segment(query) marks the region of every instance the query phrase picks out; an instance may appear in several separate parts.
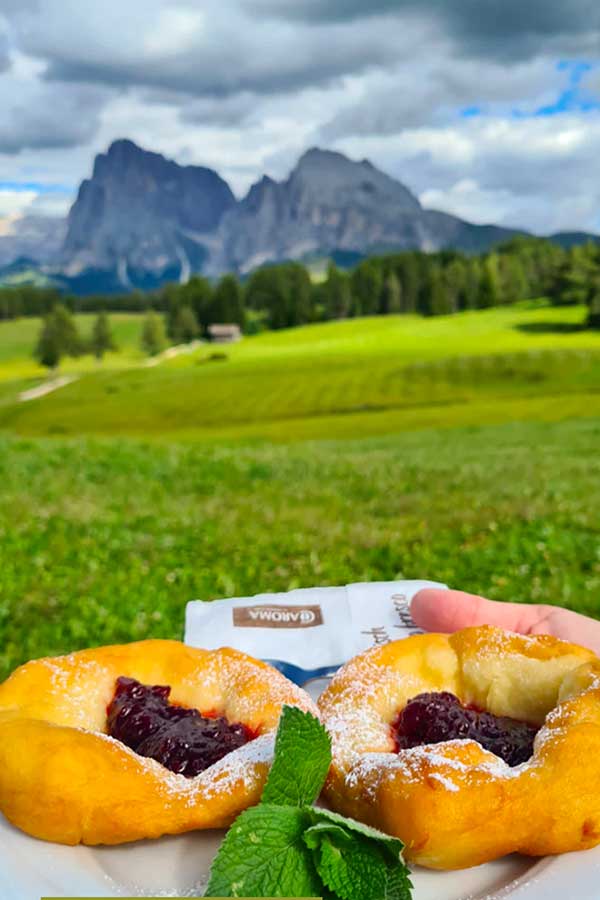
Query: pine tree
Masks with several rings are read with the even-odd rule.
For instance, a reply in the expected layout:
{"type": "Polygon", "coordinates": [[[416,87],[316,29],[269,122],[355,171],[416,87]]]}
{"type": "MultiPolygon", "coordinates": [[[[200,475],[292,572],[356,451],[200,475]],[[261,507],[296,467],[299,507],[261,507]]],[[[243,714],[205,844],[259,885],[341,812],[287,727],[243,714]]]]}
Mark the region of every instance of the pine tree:
{"type": "Polygon", "coordinates": [[[90,344],[92,351],[98,360],[102,360],[105,353],[116,349],[115,342],[112,333],[108,316],[106,312],[102,311],[98,315],[94,323],[90,344]]]}
{"type": "Polygon", "coordinates": [[[455,310],[453,310],[444,280],[444,275],[440,267],[436,265],[430,270],[428,282],[428,298],[429,296],[428,311],[428,315],[446,315],[451,313],[455,310]]]}
{"type": "Polygon", "coordinates": [[[237,324],[242,328],[244,324],[244,299],[241,286],[237,278],[230,274],[222,277],[215,289],[212,300],[211,309],[211,323],[228,324],[237,324]]]}
{"type": "Polygon", "coordinates": [[[185,305],[179,307],[172,325],[171,338],[175,344],[190,343],[198,337],[200,329],[194,312],[190,306],[185,305]]]}
{"type": "Polygon", "coordinates": [[[63,305],[58,304],[44,318],[38,341],[34,354],[41,364],[49,368],[54,368],[59,364],[60,360],[64,355],[77,356],[83,352],[83,343],[72,314],[63,305]]]}
{"type": "Polygon", "coordinates": [[[583,247],[575,247],[557,270],[551,290],[551,295],[554,303],[558,305],[584,304],[590,302],[590,296],[597,266],[594,259],[595,253],[591,248],[583,247]]]}
{"type": "Polygon", "coordinates": [[[206,329],[210,321],[211,307],[213,296],[213,287],[207,278],[195,275],[186,284],[179,287],[179,293],[182,306],[189,306],[193,311],[197,321],[202,329],[206,329]]]}
{"type": "Polygon", "coordinates": [[[497,255],[492,253],[485,259],[483,263],[479,294],[477,306],[480,308],[488,308],[496,306],[500,303],[501,297],[501,293],[498,272],[498,260],[497,255]]]}
{"type": "Polygon", "coordinates": [[[326,310],[326,314],[329,319],[336,319],[345,318],[349,315],[352,305],[352,296],[350,286],[350,279],[345,273],[339,270],[335,264],[331,262],[328,268],[327,278],[323,286],[326,310]]]}
{"type": "Polygon", "coordinates": [[[140,344],[143,351],[149,356],[156,356],[164,350],[167,344],[163,320],[158,314],[153,311],[149,311],[145,316],[142,328],[140,344]]]}
{"type": "Polygon", "coordinates": [[[589,308],[587,322],[588,327],[594,329],[600,329],[600,280],[592,293],[589,302],[589,308]]]}
{"type": "Polygon", "coordinates": [[[383,283],[381,267],[373,260],[364,260],[351,272],[350,283],[352,299],[352,309],[353,315],[363,316],[374,315],[378,312],[379,299],[382,291],[383,283]]]}
{"type": "Polygon", "coordinates": [[[85,347],[78,330],[76,322],[71,312],[63,304],[58,304],[54,307],[52,315],[54,319],[55,327],[57,330],[63,353],[72,356],[80,356],[84,351],[85,347]]]}
{"type": "Polygon", "coordinates": [[[36,347],[34,353],[35,358],[44,366],[50,369],[54,369],[58,366],[64,351],[63,350],[58,332],[55,326],[55,321],[52,313],[48,313],[44,318],[36,347]]]}
{"type": "Polygon", "coordinates": [[[392,314],[402,312],[402,295],[400,283],[394,271],[391,268],[385,277],[382,288],[380,299],[380,312],[383,314],[392,314]]]}
{"type": "Polygon", "coordinates": [[[418,258],[414,252],[402,254],[399,258],[399,264],[397,268],[397,272],[400,282],[402,297],[402,307],[404,312],[409,313],[413,313],[417,311],[422,279],[418,258]]]}

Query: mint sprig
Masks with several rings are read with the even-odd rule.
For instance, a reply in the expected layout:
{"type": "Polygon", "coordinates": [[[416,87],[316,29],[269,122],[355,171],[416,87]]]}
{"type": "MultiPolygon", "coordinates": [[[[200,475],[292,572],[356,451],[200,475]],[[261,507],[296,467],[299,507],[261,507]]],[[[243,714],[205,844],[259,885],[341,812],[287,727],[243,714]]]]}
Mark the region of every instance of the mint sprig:
{"type": "Polygon", "coordinates": [[[294,707],[285,706],[283,710],[276,738],[274,761],[259,805],[243,812],[229,830],[212,865],[206,897],[289,897],[298,898],[321,897],[325,900],[411,900],[412,888],[408,870],[402,858],[402,841],[356,821],[312,805],[322,790],[332,760],[330,737],[317,718],[294,707]]]}
{"type": "Polygon", "coordinates": [[[276,738],[274,760],[261,799],[261,803],[289,806],[306,806],[314,803],[321,791],[331,764],[331,741],[327,732],[316,718],[296,707],[286,706],[283,710],[276,738]]]}

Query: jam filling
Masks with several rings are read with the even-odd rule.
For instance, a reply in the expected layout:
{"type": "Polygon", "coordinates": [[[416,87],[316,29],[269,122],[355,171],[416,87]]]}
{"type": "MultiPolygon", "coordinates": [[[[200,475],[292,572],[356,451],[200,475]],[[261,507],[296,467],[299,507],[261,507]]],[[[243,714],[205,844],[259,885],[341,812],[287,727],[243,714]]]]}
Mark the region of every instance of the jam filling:
{"type": "Polygon", "coordinates": [[[108,734],[142,756],[152,758],[171,771],[191,778],[196,776],[231,752],[253,739],[254,735],[243,724],[231,724],[223,717],[205,717],[197,710],[168,703],[171,690],[169,686],[146,686],[131,678],[120,677],[117,681],[115,694],[107,710],[108,734]]]}
{"type": "Polygon", "coordinates": [[[500,717],[487,712],[464,706],[456,696],[448,692],[420,694],[409,701],[392,726],[397,751],[418,746],[457,739],[471,739],[478,742],[482,747],[500,757],[510,766],[516,766],[530,759],[533,754],[533,743],[538,729],[530,724],[507,717],[500,717]]]}

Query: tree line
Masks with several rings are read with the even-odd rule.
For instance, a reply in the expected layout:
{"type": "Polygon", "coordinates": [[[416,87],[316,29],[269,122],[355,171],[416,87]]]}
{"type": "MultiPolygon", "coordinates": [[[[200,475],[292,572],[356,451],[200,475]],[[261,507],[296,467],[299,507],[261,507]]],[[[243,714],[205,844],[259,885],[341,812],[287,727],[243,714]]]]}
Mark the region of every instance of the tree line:
{"type": "Polygon", "coordinates": [[[22,285],[0,288],[0,319],[48,315],[59,303],[66,312],[153,311],[163,319],[165,338],[177,344],[206,334],[210,323],[236,323],[247,333],[356,316],[410,313],[432,316],[510,304],[518,300],[546,296],[557,304],[583,303],[589,307],[588,325],[600,327],[600,245],[593,243],[566,249],[544,239],[517,237],[488,253],[472,256],[453,251],[430,253],[410,251],[365,258],[347,272],[331,262],[321,279],[313,279],[308,268],[298,261],[264,266],[243,279],[230,273],[214,283],[200,275],[193,276],[186,284],[169,284],[153,292],[134,291],[128,294],[79,297],[59,294],[55,289],[22,285]]]}

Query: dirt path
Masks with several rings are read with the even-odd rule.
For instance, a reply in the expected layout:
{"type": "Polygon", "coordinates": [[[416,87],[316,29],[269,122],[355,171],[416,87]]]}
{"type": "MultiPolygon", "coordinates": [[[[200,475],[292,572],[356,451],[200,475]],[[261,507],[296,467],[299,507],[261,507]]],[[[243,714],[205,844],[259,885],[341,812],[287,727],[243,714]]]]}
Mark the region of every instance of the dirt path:
{"type": "Polygon", "coordinates": [[[171,359],[179,355],[191,353],[199,348],[205,342],[198,340],[185,344],[177,345],[170,347],[156,356],[142,362],[139,367],[144,368],[153,367],[163,362],[171,359]]]}
{"type": "MultiPolygon", "coordinates": [[[[35,387],[22,392],[18,396],[19,402],[25,402],[43,397],[78,380],[81,376],[77,374],[59,376],[35,387]]],[[[162,353],[129,368],[142,368],[153,367],[182,354],[190,353],[196,350],[202,345],[203,341],[198,340],[187,344],[177,345],[168,348],[162,353]]]]}
{"type": "Polygon", "coordinates": [[[72,383],[78,379],[79,375],[67,375],[60,376],[28,390],[21,392],[18,396],[19,403],[37,399],[72,383]]]}

